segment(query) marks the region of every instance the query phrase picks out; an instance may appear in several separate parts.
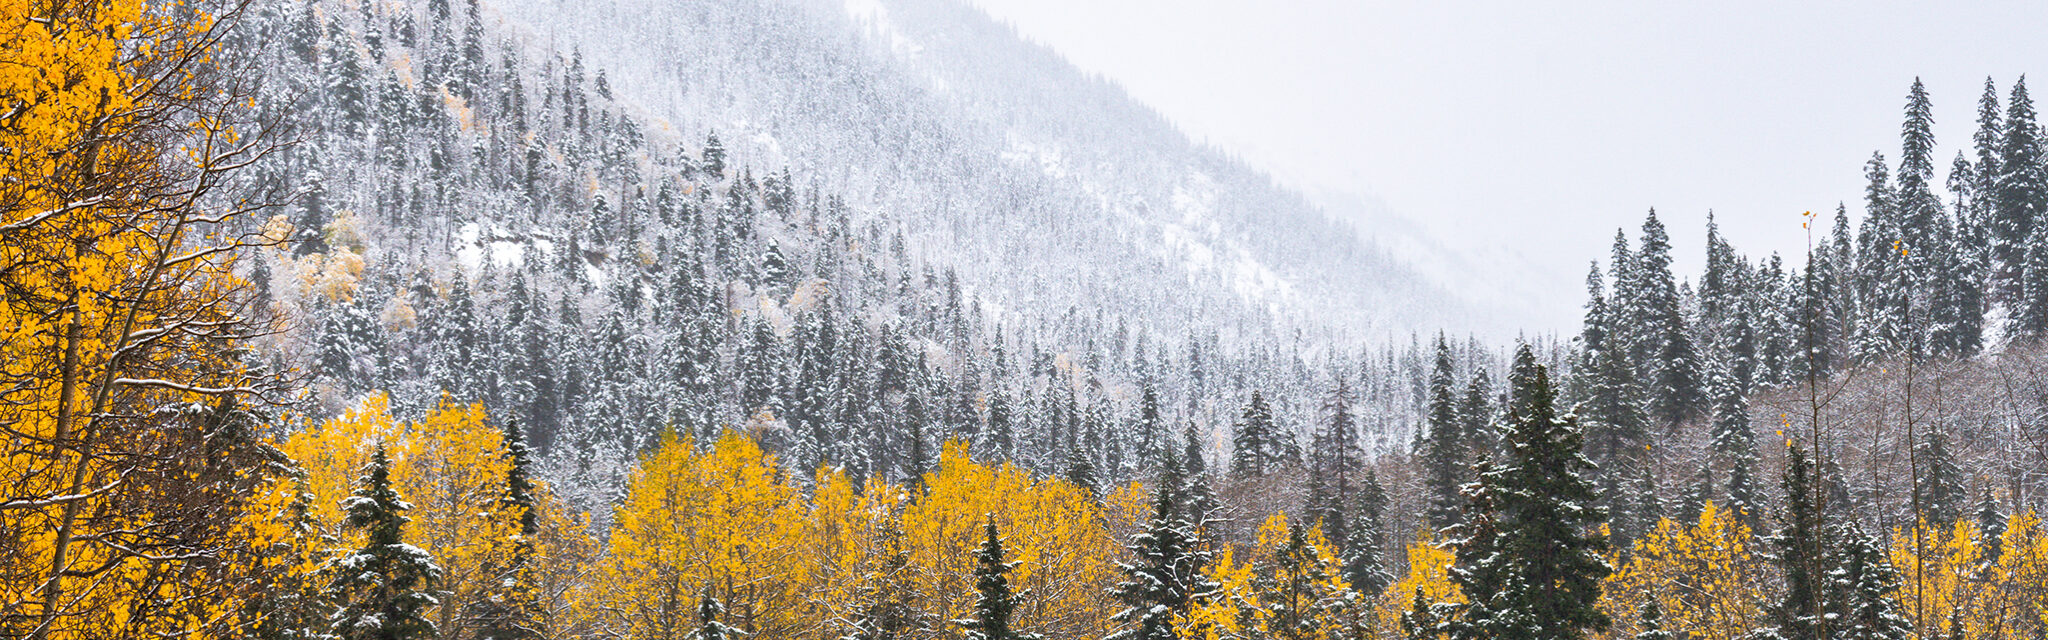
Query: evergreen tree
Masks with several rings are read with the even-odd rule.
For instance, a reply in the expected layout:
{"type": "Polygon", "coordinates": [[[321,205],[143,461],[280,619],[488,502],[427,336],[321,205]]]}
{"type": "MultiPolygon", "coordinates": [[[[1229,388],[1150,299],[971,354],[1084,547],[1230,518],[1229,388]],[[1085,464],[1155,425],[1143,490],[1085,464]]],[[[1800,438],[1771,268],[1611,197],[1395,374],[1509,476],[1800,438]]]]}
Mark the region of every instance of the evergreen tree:
{"type": "Polygon", "coordinates": [[[1377,598],[1392,581],[1385,550],[1386,540],[1385,510],[1389,502],[1387,491],[1378,479],[1376,472],[1368,469],[1362,478],[1356,502],[1352,509],[1353,519],[1343,557],[1343,572],[1346,583],[1363,598],[1377,598]]]}
{"type": "Polygon", "coordinates": [[[1970,197],[1970,205],[1967,209],[1974,226],[1984,231],[1987,237],[1979,238],[1980,242],[1993,242],[1989,236],[1994,228],[1996,181],[2001,172],[2000,161],[2003,132],[2000,101],[1995,82],[1988,75],[1984,82],[1984,88],[1978,103],[1977,126],[1972,138],[1975,159],[1971,165],[1971,181],[1966,191],[1970,197]]]}
{"type": "Polygon", "coordinates": [[[1337,590],[1335,582],[1339,569],[1326,560],[1326,553],[1309,540],[1309,528],[1298,522],[1289,522],[1287,542],[1266,561],[1255,582],[1255,588],[1266,619],[1266,632],[1274,638],[1282,640],[1308,640],[1324,637],[1323,632],[1332,627],[1349,603],[1345,594],[1337,590]]]}
{"type": "Polygon", "coordinates": [[[1777,637],[1786,640],[1821,640],[1830,638],[1823,587],[1829,550],[1823,537],[1827,526],[1827,520],[1812,461],[1796,443],[1790,448],[1782,482],[1786,505],[1780,517],[1781,527],[1767,542],[1777,551],[1772,557],[1781,566],[1785,587],[1782,599],[1768,611],[1777,637]]]}
{"type": "Polygon", "coordinates": [[[1111,621],[1132,625],[1109,635],[1108,640],[1177,640],[1173,625],[1176,617],[1185,614],[1192,599],[1206,595],[1218,587],[1202,573],[1210,560],[1210,554],[1195,537],[1195,524],[1188,519],[1186,508],[1181,502],[1182,483],[1186,480],[1177,461],[1169,459],[1153,493],[1153,514],[1145,530],[1133,535],[1128,547],[1136,561],[1117,563],[1127,579],[1112,588],[1112,595],[1127,607],[1112,616],[1111,621]]]}
{"type": "Polygon", "coordinates": [[[1443,335],[1439,334],[1435,348],[1435,356],[1428,383],[1426,434],[1420,455],[1425,485],[1426,522],[1430,527],[1440,529],[1457,522],[1463,503],[1459,490],[1469,477],[1468,452],[1453,393],[1453,366],[1449,347],[1443,335]]]}
{"type": "Polygon", "coordinates": [[[1169,456],[1172,450],[1160,412],[1160,404],[1157,391],[1151,381],[1145,381],[1142,386],[1138,412],[1134,420],[1133,429],[1139,455],[1141,470],[1153,470],[1169,456]]]}
{"type": "Polygon", "coordinates": [[[702,594],[698,611],[699,627],[686,636],[688,640],[733,640],[739,636],[745,635],[743,631],[724,624],[721,619],[725,614],[725,608],[714,596],[712,589],[707,586],[702,594]]]}
{"type": "Polygon", "coordinates": [[[972,616],[954,621],[965,628],[965,637],[969,640],[1032,640],[1036,634],[1020,634],[1012,629],[1012,617],[1015,607],[1014,595],[1008,582],[1008,573],[1016,566],[1015,562],[1005,561],[1002,543],[993,514],[987,514],[984,541],[980,546],[974,571],[978,596],[972,616]]]}
{"type": "Polygon", "coordinates": [[[1624,499],[1617,501],[1618,510],[1623,517],[1609,516],[1616,544],[1626,545],[1653,530],[1666,515],[1665,500],[1657,481],[1657,472],[1651,463],[1652,453],[1646,449],[1639,463],[1624,469],[1624,499]]]}
{"type": "Polygon", "coordinates": [[[1415,590],[1410,607],[1400,615],[1400,631],[1404,640],[1438,640],[1444,636],[1444,624],[1437,611],[1445,604],[1430,602],[1419,585],[1415,590]]]}
{"type": "Polygon", "coordinates": [[[331,569],[334,576],[328,588],[328,599],[338,607],[330,617],[330,631],[339,640],[417,640],[431,638],[438,632],[426,612],[439,603],[433,594],[443,573],[426,552],[403,541],[403,530],[408,519],[402,512],[411,508],[391,486],[389,458],[383,445],[379,444],[353,495],[340,503],[348,526],[365,532],[365,546],[332,562],[331,569]]]}
{"type": "Polygon", "coordinates": [[[1475,366],[1458,409],[1462,430],[1461,438],[1466,444],[1469,461],[1475,461],[1492,456],[1497,444],[1494,431],[1490,423],[1495,413],[1494,407],[1496,403],[1493,386],[1484,367],[1475,366]]]}
{"type": "Polygon", "coordinates": [[[1651,416],[1668,430],[1701,413],[1706,405],[1701,387],[1697,355],[1680,308],[1680,296],[1671,270],[1670,243],[1663,224],[1652,209],[1643,224],[1641,245],[1632,265],[1634,280],[1631,284],[1642,339],[1634,348],[1638,361],[1649,366],[1646,378],[1653,386],[1648,408],[1651,416]]]}
{"type": "Polygon", "coordinates": [[[1857,357],[1865,361],[1899,355],[1909,344],[1908,332],[1910,289],[1906,282],[1907,272],[1902,257],[1903,240],[1899,234],[1897,195],[1890,183],[1889,172],[1882,154],[1874,152],[1866,167],[1866,213],[1858,240],[1855,280],[1859,316],[1855,341],[1857,357]]]}
{"type": "Polygon", "coordinates": [[[2036,226],[2022,251],[2024,262],[2020,269],[2011,330],[2017,336],[2032,338],[2048,335],[2048,224],[2036,226]]]}
{"type": "Polygon", "coordinates": [[[1914,634],[1892,595],[1903,587],[1899,574],[1886,556],[1881,541],[1852,527],[1845,527],[1840,538],[1844,540],[1840,563],[1830,576],[1844,595],[1838,608],[1843,612],[1834,626],[1839,628],[1832,637],[1847,640],[1903,640],[1914,634]]]}
{"type": "Polygon", "coordinates": [[[1601,503],[1617,520],[1630,517],[1623,500],[1625,480],[1629,469],[1641,464],[1640,453],[1649,435],[1637,380],[1637,369],[1620,339],[1618,309],[1600,297],[1597,268],[1589,278],[1590,300],[1585,332],[1585,370],[1574,378],[1589,378],[1585,397],[1576,410],[1587,433],[1587,456],[1597,466],[1591,474],[1601,503]]]}
{"type": "MultiPolygon", "coordinates": [[[[259,640],[328,640],[328,621],[326,617],[332,607],[315,575],[293,573],[283,576],[260,596],[252,607],[260,618],[250,636],[259,640]]],[[[274,560],[284,566],[310,564],[313,556],[326,543],[312,514],[313,495],[304,475],[293,478],[295,495],[279,518],[289,526],[288,543],[273,546],[274,560]]]]}
{"type": "Polygon", "coordinates": [[[782,350],[773,330],[766,321],[758,321],[753,323],[750,341],[746,344],[748,356],[743,363],[741,397],[743,413],[750,414],[764,410],[776,410],[782,395],[781,377],[784,370],[782,350]]]}
{"type": "Polygon", "coordinates": [[[884,548],[889,554],[880,567],[863,585],[857,599],[860,604],[849,632],[840,640],[907,640],[930,630],[929,616],[918,606],[908,550],[904,544],[899,512],[881,520],[885,528],[882,534],[884,548]]]}
{"type": "Polygon", "coordinates": [[[1459,624],[1474,638],[1578,638],[1608,628],[1609,617],[1596,606],[1602,580],[1612,572],[1603,555],[1608,544],[1600,529],[1606,515],[1593,504],[1593,487],[1582,476],[1594,467],[1582,454],[1582,437],[1573,417],[1556,413],[1554,391],[1546,367],[1537,363],[1532,349],[1526,344],[1518,348],[1510,380],[1512,401],[1503,432],[1506,456],[1499,467],[1486,466],[1468,492],[1470,514],[1462,528],[1453,579],[1471,601],[1459,624]]]}
{"type": "Polygon", "coordinates": [[[1963,473],[1949,448],[1947,436],[1940,424],[1929,427],[1919,447],[1919,466],[1921,475],[1916,480],[1923,510],[1918,516],[1937,526],[1944,527],[1951,525],[1964,515],[1968,498],[1963,478],[1963,473]]]}
{"type": "Polygon", "coordinates": [[[1983,557],[1987,564],[1996,564],[2003,555],[2003,537],[2008,527],[2008,517],[2003,513],[1990,485],[1986,484],[1981,491],[1975,514],[1978,532],[1984,552],[1983,557]]]}
{"type": "Polygon", "coordinates": [[[1187,521],[1199,531],[1206,526],[1209,517],[1220,509],[1220,504],[1211,485],[1202,445],[1195,426],[1191,423],[1184,429],[1184,446],[1181,458],[1186,464],[1184,513],[1187,521]]]}
{"type": "Polygon", "coordinates": [[[989,396],[987,422],[980,441],[985,445],[985,450],[997,460],[1013,460],[1016,455],[1016,430],[1009,395],[1004,385],[998,381],[989,396]]]}
{"type": "Polygon", "coordinates": [[[1273,421],[1273,414],[1261,392],[1255,389],[1235,428],[1231,474],[1240,478],[1263,475],[1271,471],[1278,461],[1279,437],[1273,421]]]}
{"type": "Polygon", "coordinates": [[[2035,223],[2044,214],[2044,200],[2048,200],[2048,176],[2044,176],[2042,167],[2043,153],[2033,105],[2022,76],[2012,87],[2004,120],[1992,197],[1993,218],[1991,222],[1994,255],[2002,273],[2011,275],[2003,280],[2009,284],[2002,288],[2009,293],[2019,293],[2019,275],[2029,258],[2029,248],[2035,245],[2035,223]]]}
{"type": "Polygon", "coordinates": [[[1762,522],[1762,517],[1766,504],[1760,493],[1756,478],[1755,463],[1751,460],[1738,458],[1731,467],[1728,478],[1727,491],[1729,508],[1752,530],[1760,530],[1762,522]]]}
{"type": "Polygon", "coordinates": [[[1659,599],[1652,593],[1644,601],[1639,609],[1640,631],[1633,636],[1634,640],[1674,640],[1674,635],[1663,628],[1663,616],[1659,599]]]}
{"type": "Polygon", "coordinates": [[[1348,384],[1340,379],[1336,388],[1323,406],[1327,418],[1315,439],[1315,446],[1310,456],[1309,491],[1306,513],[1323,531],[1327,539],[1340,549],[1347,548],[1351,517],[1348,512],[1355,497],[1350,477],[1362,458],[1351,413],[1351,399],[1348,384]]]}
{"type": "Polygon", "coordinates": [[[546,637],[546,612],[539,600],[536,570],[533,561],[539,528],[535,487],[530,474],[530,454],[517,420],[506,420],[503,427],[505,447],[512,464],[507,473],[506,494],[500,504],[518,514],[520,527],[509,556],[503,564],[494,563],[486,569],[498,579],[486,585],[487,595],[479,600],[469,618],[477,621],[476,637],[482,640],[537,640],[546,637]]]}
{"type": "Polygon", "coordinates": [[[711,132],[708,136],[701,154],[701,160],[699,167],[714,181],[723,180],[727,167],[726,149],[715,132],[711,132]]]}

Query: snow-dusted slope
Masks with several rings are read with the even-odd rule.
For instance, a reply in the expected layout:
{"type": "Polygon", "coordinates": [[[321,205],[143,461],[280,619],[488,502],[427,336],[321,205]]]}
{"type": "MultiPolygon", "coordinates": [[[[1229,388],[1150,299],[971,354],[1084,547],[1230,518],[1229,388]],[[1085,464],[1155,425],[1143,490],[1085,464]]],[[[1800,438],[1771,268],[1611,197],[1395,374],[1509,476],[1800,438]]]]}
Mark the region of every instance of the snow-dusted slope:
{"type": "Polygon", "coordinates": [[[820,176],[865,214],[909,222],[913,250],[934,261],[958,265],[964,277],[1015,308],[1096,307],[1148,314],[1161,332],[1288,333],[1371,338],[1441,327],[1482,330],[1467,305],[1268,176],[1188,138],[1113,84],[1089,76],[959,0],[729,0],[670,3],[651,0],[513,1],[494,7],[540,44],[581,54],[593,68],[607,69],[615,94],[687,141],[716,131],[753,166],[789,165],[801,175],[820,176]]]}

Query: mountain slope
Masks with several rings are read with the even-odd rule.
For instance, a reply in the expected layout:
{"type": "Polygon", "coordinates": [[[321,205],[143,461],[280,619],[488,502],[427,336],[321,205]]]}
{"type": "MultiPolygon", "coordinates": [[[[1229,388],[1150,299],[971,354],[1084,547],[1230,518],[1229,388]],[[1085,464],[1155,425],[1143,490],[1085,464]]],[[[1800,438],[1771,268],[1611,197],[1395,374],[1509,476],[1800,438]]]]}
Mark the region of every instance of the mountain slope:
{"type": "Polygon", "coordinates": [[[609,0],[583,3],[511,2],[501,10],[534,38],[609,70],[619,98],[694,139],[718,129],[741,156],[822,176],[825,188],[847,194],[855,209],[907,223],[915,250],[961,266],[963,278],[1001,293],[1012,305],[1141,311],[1169,335],[1191,330],[1378,338],[1432,328],[1473,329],[1466,305],[1272,179],[1213,149],[1200,147],[1110,82],[1086,76],[1050,52],[958,0],[754,0],[684,3],[609,0]]]}

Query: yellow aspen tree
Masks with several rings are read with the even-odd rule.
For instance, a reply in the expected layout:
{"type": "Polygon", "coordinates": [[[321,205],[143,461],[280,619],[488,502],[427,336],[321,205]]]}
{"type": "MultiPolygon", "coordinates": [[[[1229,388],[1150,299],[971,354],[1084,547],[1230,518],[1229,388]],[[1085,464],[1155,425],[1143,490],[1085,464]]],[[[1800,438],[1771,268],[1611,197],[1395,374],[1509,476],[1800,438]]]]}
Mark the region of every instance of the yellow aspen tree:
{"type": "MultiPolygon", "coordinates": [[[[521,507],[506,503],[507,480],[512,464],[500,428],[490,423],[480,404],[459,405],[445,400],[416,423],[395,423],[390,416],[388,399],[379,393],[339,417],[293,434],[281,447],[303,467],[311,517],[347,548],[361,535],[343,530],[338,502],[355,489],[350,484],[380,442],[390,454],[392,486],[412,504],[406,540],[431,554],[444,571],[437,597],[441,604],[430,614],[443,638],[471,638],[479,625],[476,612],[491,589],[510,576],[500,575],[521,540],[521,507]]],[[[581,526],[560,509],[544,486],[537,486],[535,499],[541,540],[532,541],[538,574],[527,577],[538,580],[563,567],[555,558],[565,552],[584,557],[581,526]]],[[[547,584],[535,584],[545,595],[547,584]]],[[[567,590],[558,584],[553,594],[567,590]]]]}
{"type": "Polygon", "coordinates": [[[221,190],[227,175],[262,153],[259,136],[243,137],[233,127],[238,104],[223,88],[231,71],[213,54],[240,5],[129,0],[0,0],[0,202],[0,636],[41,638],[238,636],[255,623],[240,604],[262,591],[262,576],[242,574],[261,553],[238,526],[263,484],[285,472],[281,459],[255,435],[261,418],[239,408],[259,405],[276,386],[239,363],[235,343],[265,329],[245,316],[248,289],[232,275],[234,251],[243,244],[220,224],[257,207],[221,190]]]}
{"type": "Polygon", "coordinates": [[[2001,541],[2002,552],[1981,580],[1992,586],[1991,592],[1977,608],[1978,614],[1972,619],[1968,632],[1970,638],[2036,637],[2048,630],[2048,530],[2044,530],[2041,519],[2033,511],[2011,515],[2001,541]]]}
{"type": "Polygon", "coordinates": [[[1345,598],[1350,591],[1337,568],[1341,566],[1319,528],[1292,525],[1284,514],[1273,514],[1259,528],[1257,541],[1245,563],[1236,563],[1231,552],[1222,553],[1207,575],[1221,586],[1215,592],[1195,600],[1188,613],[1177,619],[1175,627],[1186,637],[1220,640],[1270,638],[1293,640],[1332,640],[1359,635],[1361,622],[1372,615],[1363,604],[1345,598]]]}
{"type": "Polygon", "coordinates": [[[1390,636],[1398,633],[1402,616],[1410,611],[1418,593],[1426,603],[1465,603],[1464,597],[1449,575],[1455,560],[1455,549],[1432,530],[1424,529],[1406,547],[1407,572],[1388,586],[1378,599],[1375,610],[1377,628],[1381,634],[1390,636]]]}
{"type": "Polygon", "coordinates": [[[1892,596],[1897,598],[1908,621],[1922,624],[1915,627],[1946,634],[1953,622],[1966,637],[1983,637],[1983,629],[1997,626],[1998,610],[2008,605],[1998,583],[1989,580],[1996,570],[1987,563],[1975,521],[1960,518],[1951,526],[1945,527],[1922,521],[1919,562],[1915,561],[1916,549],[1913,533],[1902,529],[1893,533],[1888,551],[1889,559],[1900,571],[1902,588],[1892,596]],[[1926,621],[1914,620],[1915,615],[1925,615],[1926,621]]]}
{"type": "Polygon", "coordinates": [[[899,486],[871,480],[865,491],[858,490],[842,469],[826,468],[817,472],[804,543],[814,561],[805,580],[807,618],[820,623],[804,635],[831,638],[851,637],[862,632],[905,639],[925,637],[937,630],[937,621],[923,616],[916,606],[922,599],[910,583],[908,561],[899,513],[908,497],[899,486]]]}
{"type": "Polygon", "coordinates": [[[803,576],[809,550],[802,545],[808,509],[797,489],[787,482],[773,461],[749,438],[729,431],[707,453],[697,454],[694,442],[669,432],[629,478],[625,501],[616,511],[607,551],[587,589],[576,596],[578,615],[587,618],[594,634],[602,637],[680,639],[698,627],[697,606],[707,591],[725,605],[725,623],[762,639],[792,637],[816,624],[805,619],[803,576]]]}
{"type": "Polygon", "coordinates": [[[1174,629],[1179,637],[1197,640],[1230,640],[1268,637],[1264,618],[1257,613],[1260,608],[1254,586],[1255,577],[1251,562],[1236,562],[1234,548],[1224,548],[1204,573],[1219,587],[1210,593],[1194,598],[1189,611],[1176,619],[1174,629]]]}
{"type": "MultiPolygon", "coordinates": [[[[905,539],[920,594],[930,594],[927,611],[938,621],[967,617],[975,600],[972,573],[985,515],[995,514],[1009,559],[1019,564],[1008,576],[1018,595],[1014,621],[1017,631],[1055,637],[1098,637],[1111,631],[1105,612],[1117,606],[1107,591],[1121,576],[1110,559],[1123,551],[1105,526],[1105,513],[1087,489],[1058,478],[1037,479],[1013,465],[990,466],[972,461],[963,443],[948,443],[936,468],[924,477],[925,495],[905,507],[903,517],[905,539]]],[[[945,637],[958,637],[958,629],[947,629],[945,637]]]]}
{"type": "Polygon", "coordinates": [[[1664,628],[1688,630],[1694,638],[1705,640],[1731,640],[1744,637],[1762,625],[1765,574],[1761,559],[1755,555],[1756,540],[1739,515],[1707,502],[1696,521],[1687,525],[1668,518],[1636,542],[1628,557],[1606,581],[1604,605],[1617,622],[1616,636],[1624,636],[1637,625],[1643,599],[1656,598],[1664,616],[1664,628]]]}

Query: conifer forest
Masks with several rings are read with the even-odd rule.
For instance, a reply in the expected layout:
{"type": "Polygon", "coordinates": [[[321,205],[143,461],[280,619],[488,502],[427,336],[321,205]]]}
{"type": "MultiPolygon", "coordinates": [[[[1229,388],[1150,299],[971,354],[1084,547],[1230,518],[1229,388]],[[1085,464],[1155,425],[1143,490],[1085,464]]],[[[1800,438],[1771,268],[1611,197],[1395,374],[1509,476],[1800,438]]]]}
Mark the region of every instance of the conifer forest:
{"type": "Polygon", "coordinates": [[[2048,638],[2048,142],[2022,76],[1984,78],[1979,96],[1940,96],[1950,106],[1975,104],[1972,138],[1935,140],[1933,95],[1913,76],[1898,77],[1897,139],[1869,139],[1864,191],[1800,216],[1803,254],[1745,254],[1706,212],[1647,211],[1586,264],[1580,327],[1490,335],[1472,328],[1456,295],[1241,159],[1188,139],[1165,118],[958,0],[0,0],[0,638],[348,640],[1956,640],[2048,638]],[[1669,231],[1705,228],[1704,269],[1681,269],[1669,231]],[[597,24],[633,33],[656,52],[607,47],[597,24]]]}

